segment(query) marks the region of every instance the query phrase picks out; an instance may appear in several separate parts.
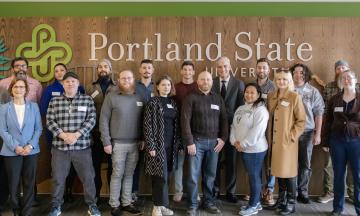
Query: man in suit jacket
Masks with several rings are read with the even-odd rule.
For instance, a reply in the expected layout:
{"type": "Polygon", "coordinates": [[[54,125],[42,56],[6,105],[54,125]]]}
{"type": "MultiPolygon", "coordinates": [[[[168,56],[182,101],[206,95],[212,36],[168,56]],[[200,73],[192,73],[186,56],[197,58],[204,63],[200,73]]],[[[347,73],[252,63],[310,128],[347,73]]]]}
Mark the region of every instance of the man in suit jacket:
{"type": "MultiPolygon", "coordinates": [[[[244,104],[243,97],[244,87],[244,83],[240,80],[236,79],[231,73],[231,67],[229,58],[225,57],[221,57],[217,62],[217,69],[218,77],[214,78],[212,90],[216,93],[220,94],[224,100],[227,113],[229,128],[232,123],[234,114],[236,110],[239,106],[244,104]]],[[[225,147],[225,152],[226,168],[225,173],[226,199],[231,202],[236,203],[238,198],[235,196],[236,184],[236,158],[237,152],[235,148],[230,144],[229,140],[226,140],[225,147]]],[[[215,183],[214,192],[217,197],[220,193],[220,186],[221,156],[219,156],[216,179],[215,183]]]]}

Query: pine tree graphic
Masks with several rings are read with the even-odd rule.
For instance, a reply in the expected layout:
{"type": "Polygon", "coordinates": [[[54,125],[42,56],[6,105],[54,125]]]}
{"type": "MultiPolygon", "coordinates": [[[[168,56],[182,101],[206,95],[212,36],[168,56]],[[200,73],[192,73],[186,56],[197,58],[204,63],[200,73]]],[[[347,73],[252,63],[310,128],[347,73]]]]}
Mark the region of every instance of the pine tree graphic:
{"type": "Polygon", "coordinates": [[[0,39],[0,71],[5,71],[9,70],[10,67],[9,66],[5,66],[5,64],[6,64],[11,60],[2,54],[8,49],[5,46],[3,39],[0,39]]]}

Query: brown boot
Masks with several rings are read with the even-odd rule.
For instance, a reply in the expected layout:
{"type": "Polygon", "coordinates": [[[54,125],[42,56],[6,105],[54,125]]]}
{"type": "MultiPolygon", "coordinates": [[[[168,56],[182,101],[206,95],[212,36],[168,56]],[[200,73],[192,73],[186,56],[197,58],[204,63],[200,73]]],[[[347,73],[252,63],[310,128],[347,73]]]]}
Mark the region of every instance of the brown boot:
{"type": "Polygon", "coordinates": [[[272,191],[271,191],[268,189],[267,189],[263,192],[262,199],[262,203],[265,205],[274,205],[275,203],[274,198],[273,200],[273,195],[272,191]]]}

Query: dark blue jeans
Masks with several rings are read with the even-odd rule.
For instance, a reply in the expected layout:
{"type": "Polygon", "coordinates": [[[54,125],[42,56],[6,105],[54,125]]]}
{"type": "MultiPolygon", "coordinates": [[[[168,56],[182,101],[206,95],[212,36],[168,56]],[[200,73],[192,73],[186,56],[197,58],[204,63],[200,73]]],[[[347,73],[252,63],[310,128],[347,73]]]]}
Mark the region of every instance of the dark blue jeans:
{"type": "Polygon", "coordinates": [[[199,174],[203,173],[203,183],[204,205],[213,205],[215,201],[215,198],[212,190],[214,186],[214,184],[218,159],[218,153],[215,152],[214,149],[217,143],[217,139],[201,139],[197,138],[194,140],[196,147],[196,155],[192,156],[189,156],[189,167],[190,173],[188,177],[187,185],[188,193],[188,207],[194,209],[198,208],[198,203],[197,199],[198,193],[198,184],[199,174]],[[203,167],[203,172],[200,171],[203,167]]]}
{"type": "Polygon", "coordinates": [[[335,212],[339,212],[343,211],[344,200],[345,186],[345,178],[346,166],[349,162],[353,176],[354,190],[354,204],[356,212],[359,216],[360,212],[360,197],[359,193],[360,187],[360,138],[351,138],[343,136],[331,136],[330,141],[330,153],[333,166],[334,176],[334,194],[333,209],[335,212]]]}
{"type": "Polygon", "coordinates": [[[261,173],[264,160],[267,151],[263,151],[265,152],[253,153],[247,153],[243,152],[241,153],[243,162],[247,173],[248,173],[250,185],[250,195],[249,206],[254,207],[256,206],[259,201],[260,203],[261,185],[261,173]]]}
{"type": "Polygon", "coordinates": [[[298,196],[301,196],[308,197],[308,192],[309,184],[312,172],[311,167],[311,160],[313,148],[313,144],[312,142],[314,134],[313,130],[309,131],[305,131],[299,138],[299,142],[298,161],[298,174],[297,181],[298,185],[297,188],[298,192],[298,196]]]}

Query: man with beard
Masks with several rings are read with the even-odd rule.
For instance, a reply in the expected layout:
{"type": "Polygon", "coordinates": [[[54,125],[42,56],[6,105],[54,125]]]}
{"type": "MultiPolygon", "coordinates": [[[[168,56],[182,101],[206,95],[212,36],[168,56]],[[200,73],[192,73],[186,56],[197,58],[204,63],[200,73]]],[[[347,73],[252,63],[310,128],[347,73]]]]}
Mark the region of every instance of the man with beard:
{"type": "Polygon", "coordinates": [[[198,90],[185,98],[182,105],[181,118],[181,126],[182,138],[185,146],[187,146],[187,151],[189,155],[189,169],[190,171],[188,179],[188,215],[194,216],[197,214],[198,202],[197,198],[198,192],[198,178],[201,172],[203,176],[203,186],[204,200],[203,205],[206,211],[212,214],[220,214],[221,212],[215,203],[216,199],[213,192],[214,183],[216,175],[216,169],[218,161],[218,155],[227,140],[229,132],[227,114],[224,101],[221,96],[211,91],[213,82],[210,72],[205,71],[200,73],[197,80],[198,90]]]}
{"type": "Polygon", "coordinates": [[[52,155],[51,163],[52,169],[52,184],[53,188],[52,199],[52,207],[49,216],[59,216],[61,213],[61,207],[63,200],[65,181],[72,163],[83,185],[85,202],[89,206],[88,213],[91,216],[100,216],[101,214],[96,205],[96,191],[94,181],[95,173],[92,165],[91,144],[90,133],[96,122],[96,112],[94,102],[90,96],[78,93],[79,82],[79,78],[77,74],[73,72],[67,72],[63,78],[64,94],[54,98],[50,101],[46,117],[46,124],[48,129],[52,132],[53,136],[52,147],[51,151],[52,155]]]}
{"type": "MultiPolygon", "coordinates": [[[[7,200],[9,195],[7,178],[4,164],[3,156],[0,156],[0,200],[0,216],[2,211],[7,200]]],[[[3,104],[9,102],[11,98],[7,90],[1,87],[0,88],[0,104],[3,104]]],[[[3,145],[2,139],[0,139],[0,150],[2,147],[2,143],[3,145]]]]}
{"type": "MultiPolygon", "coordinates": [[[[214,78],[214,84],[212,88],[213,92],[220,94],[224,101],[227,113],[229,128],[232,123],[235,111],[239,106],[244,104],[243,97],[244,87],[244,83],[240,80],[236,79],[233,75],[230,74],[231,70],[230,60],[226,57],[221,57],[217,62],[217,67],[218,77],[214,78]]],[[[225,140],[225,152],[219,152],[219,160],[217,166],[217,170],[214,191],[215,196],[220,197],[221,162],[221,155],[225,155],[225,165],[226,163],[225,172],[225,180],[226,196],[226,200],[233,203],[237,203],[238,200],[235,194],[236,188],[237,164],[237,159],[238,151],[230,144],[229,140],[225,140]]]]}
{"type": "Polygon", "coordinates": [[[269,93],[275,90],[275,86],[273,82],[269,79],[270,67],[269,63],[266,58],[261,58],[257,60],[256,69],[256,81],[259,86],[260,86],[262,93],[262,98],[266,99],[264,100],[266,101],[268,93],[269,93]]]}
{"type": "MultiPolygon", "coordinates": [[[[101,174],[101,165],[104,157],[103,144],[100,139],[99,122],[101,108],[105,97],[109,92],[113,90],[116,85],[111,77],[112,71],[112,67],[111,62],[107,59],[103,59],[98,63],[97,68],[98,79],[91,84],[87,86],[86,91],[87,95],[90,95],[93,99],[95,104],[97,121],[95,126],[92,132],[92,141],[93,139],[92,152],[93,164],[95,172],[95,180],[96,192],[97,200],[100,201],[100,193],[102,185],[101,174]]],[[[110,184],[110,180],[111,172],[112,168],[111,157],[107,157],[108,166],[107,175],[107,179],[110,184]]]]}
{"type": "Polygon", "coordinates": [[[42,87],[40,83],[40,82],[28,76],[27,75],[28,65],[28,61],[26,58],[20,57],[16,57],[18,58],[13,59],[11,63],[11,68],[12,74],[10,77],[0,80],[0,87],[6,88],[7,90],[12,80],[16,77],[24,78],[27,82],[29,87],[29,92],[26,96],[26,100],[38,103],[40,100],[42,93],[42,87]]]}
{"type": "MultiPolygon", "coordinates": [[[[135,87],[136,91],[136,93],[140,95],[143,99],[145,104],[144,105],[149,101],[151,97],[153,97],[154,82],[152,80],[152,75],[154,72],[153,61],[149,59],[143,59],[140,64],[139,72],[141,77],[140,80],[136,81],[135,87]]],[[[138,198],[138,195],[140,179],[141,164],[143,164],[144,158],[144,143],[142,143],[139,147],[139,158],[134,174],[132,193],[132,198],[133,202],[136,202],[138,198]]]]}
{"type": "MultiPolygon", "coordinates": [[[[262,93],[262,97],[266,102],[267,100],[267,95],[271,92],[275,90],[275,86],[273,82],[269,79],[270,67],[269,63],[266,58],[261,58],[257,60],[256,69],[256,81],[257,83],[260,87],[262,93]]],[[[262,203],[265,205],[274,205],[275,203],[274,199],[273,198],[273,193],[275,185],[275,177],[270,174],[270,171],[268,167],[268,163],[265,163],[264,169],[265,167],[266,184],[264,190],[262,194],[262,203]]]]}
{"type": "Polygon", "coordinates": [[[106,96],[101,110],[100,123],[99,121],[102,142],[104,146],[104,151],[112,156],[113,168],[110,185],[110,198],[109,203],[112,208],[111,214],[115,216],[123,215],[121,210],[137,216],[142,213],[132,205],[132,198],[131,194],[134,172],[138,159],[138,146],[141,142],[142,138],[142,114],[144,105],[142,96],[135,93],[133,73],[129,70],[120,71],[118,80],[119,86],[118,90],[110,93],[106,96]],[[121,207],[119,200],[121,191],[121,207]]]}
{"type": "Polygon", "coordinates": [[[311,168],[311,161],[312,153],[314,145],[319,145],[321,141],[321,130],[323,118],[324,110],[324,102],[322,97],[319,91],[313,86],[308,83],[311,79],[312,73],[307,65],[301,63],[297,63],[290,68],[292,74],[295,87],[295,91],[301,96],[304,106],[306,113],[306,120],[305,129],[303,133],[299,138],[298,142],[299,147],[298,162],[297,190],[298,190],[297,196],[297,200],[305,204],[309,204],[310,202],[308,191],[312,171],[311,168]]]}

